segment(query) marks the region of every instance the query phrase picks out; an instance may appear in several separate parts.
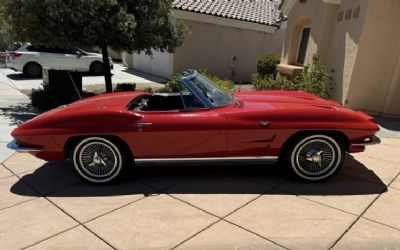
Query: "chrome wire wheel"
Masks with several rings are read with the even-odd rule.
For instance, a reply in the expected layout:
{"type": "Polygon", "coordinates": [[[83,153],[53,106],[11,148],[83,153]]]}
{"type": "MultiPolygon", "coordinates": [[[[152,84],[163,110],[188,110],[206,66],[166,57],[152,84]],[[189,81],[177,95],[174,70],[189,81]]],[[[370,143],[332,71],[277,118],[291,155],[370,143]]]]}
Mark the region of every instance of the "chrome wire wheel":
{"type": "Polygon", "coordinates": [[[122,166],[122,157],[119,148],[112,142],[104,138],[96,137],[91,137],[81,141],[75,148],[72,157],[74,166],[79,175],[90,182],[99,183],[109,182],[110,181],[117,177],[121,170],[122,166]]]}
{"type": "Polygon", "coordinates": [[[296,143],[290,154],[290,164],[296,175],[306,180],[316,181],[328,178],[334,174],[341,167],[343,156],[343,150],[337,142],[331,137],[324,135],[313,135],[305,138],[296,143]]]}
{"type": "Polygon", "coordinates": [[[79,160],[81,165],[86,173],[91,176],[96,178],[101,177],[105,177],[109,175],[113,172],[117,166],[117,156],[111,147],[106,144],[102,142],[92,142],[83,146],[80,151],[79,160]]]}

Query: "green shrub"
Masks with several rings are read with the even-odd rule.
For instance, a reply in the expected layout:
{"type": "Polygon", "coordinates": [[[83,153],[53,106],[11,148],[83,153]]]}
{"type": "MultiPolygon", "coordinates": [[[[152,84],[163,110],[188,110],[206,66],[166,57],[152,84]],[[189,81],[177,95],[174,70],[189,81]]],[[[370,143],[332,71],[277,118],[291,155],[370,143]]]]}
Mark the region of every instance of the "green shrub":
{"type": "Polygon", "coordinates": [[[333,79],[326,70],[325,66],[320,63],[319,55],[314,54],[312,59],[312,63],[304,67],[304,72],[300,76],[296,77],[295,82],[301,86],[300,90],[319,96],[325,99],[329,97],[329,93],[332,88],[334,84],[333,79]]]}
{"type": "MultiPolygon", "coordinates": [[[[226,91],[231,92],[235,89],[235,86],[233,82],[229,80],[221,79],[208,73],[207,69],[203,69],[199,71],[204,77],[205,77],[209,80],[213,82],[213,83],[226,91]]],[[[177,84],[177,80],[181,79],[182,75],[183,74],[178,73],[167,83],[165,89],[164,87],[165,92],[169,92],[174,93],[179,92],[179,89],[177,84]]]]}
{"type": "Polygon", "coordinates": [[[266,56],[260,57],[258,58],[256,63],[257,67],[257,72],[260,76],[264,77],[268,76],[272,76],[274,79],[276,76],[276,72],[277,74],[276,68],[277,66],[280,62],[280,57],[276,55],[268,55],[266,56]]]}
{"type": "Polygon", "coordinates": [[[177,80],[181,79],[182,75],[183,74],[178,73],[173,76],[173,77],[166,85],[164,89],[166,93],[174,93],[179,92],[179,89],[177,84],[177,80]]]}
{"type": "MultiPolygon", "coordinates": [[[[66,92],[59,88],[50,86],[49,84],[42,84],[42,88],[37,89],[33,89],[29,96],[31,100],[32,105],[37,108],[41,111],[45,111],[67,104],[68,104],[80,99],[76,94],[74,95],[70,93],[66,92]]],[[[82,98],[90,97],[96,95],[91,92],[82,91],[82,98]]]]}
{"type": "Polygon", "coordinates": [[[263,77],[258,74],[254,74],[252,77],[252,82],[254,86],[255,89],[259,91],[262,90],[294,90],[298,89],[294,82],[289,80],[285,77],[279,76],[275,79],[271,75],[264,77],[263,77]]]}
{"type": "Polygon", "coordinates": [[[115,92],[133,91],[137,90],[136,89],[136,84],[134,83],[130,84],[132,83],[121,83],[116,85],[115,92]]]}
{"type": "Polygon", "coordinates": [[[216,85],[224,90],[229,92],[233,92],[235,88],[235,87],[234,83],[231,80],[223,79],[218,78],[220,77],[214,76],[208,73],[207,69],[202,69],[204,70],[200,70],[200,73],[216,85]]]}
{"type": "Polygon", "coordinates": [[[329,92],[333,86],[333,79],[328,73],[325,68],[320,62],[318,55],[314,55],[311,64],[304,66],[304,72],[293,80],[289,80],[283,76],[279,76],[275,79],[270,75],[263,76],[258,73],[252,76],[252,82],[256,90],[298,90],[306,92],[325,98],[329,98],[329,92]]]}
{"type": "Polygon", "coordinates": [[[58,106],[60,106],[58,102],[55,99],[48,95],[48,92],[44,90],[39,88],[40,89],[32,89],[32,90],[29,96],[31,100],[32,105],[42,111],[49,110],[58,106]]]}
{"type": "Polygon", "coordinates": [[[169,88],[165,87],[161,88],[159,88],[154,90],[154,93],[173,93],[169,88]]]}
{"type": "Polygon", "coordinates": [[[137,91],[149,93],[154,93],[155,92],[152,87],[143,87],[145,88],[141,88],[137,90],[137,91]]]}

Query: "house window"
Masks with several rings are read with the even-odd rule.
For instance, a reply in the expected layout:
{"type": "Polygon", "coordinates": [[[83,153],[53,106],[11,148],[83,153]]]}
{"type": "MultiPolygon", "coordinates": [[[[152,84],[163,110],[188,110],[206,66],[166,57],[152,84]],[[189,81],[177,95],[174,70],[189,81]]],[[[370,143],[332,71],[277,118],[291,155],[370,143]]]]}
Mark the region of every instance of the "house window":
{"type": "Polygon", "coordinates": [[[307,50],[308,42],[310,34],[310,28],[303,28],[300,44],[298,53],[297,62],[298,64],[303,65],[305,60],[307,50]]]}

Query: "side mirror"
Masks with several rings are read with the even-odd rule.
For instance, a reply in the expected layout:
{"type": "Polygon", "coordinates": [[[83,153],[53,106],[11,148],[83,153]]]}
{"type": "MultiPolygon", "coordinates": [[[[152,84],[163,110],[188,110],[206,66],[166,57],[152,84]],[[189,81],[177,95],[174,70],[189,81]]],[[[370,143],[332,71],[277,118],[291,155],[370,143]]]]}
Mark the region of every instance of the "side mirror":
{"type": "Polygon", "coordinates": [[[76,53],[77,57],[77,58],[81,58],[82,56],[81,50],[80,52],[78,49],[76,53]]]}

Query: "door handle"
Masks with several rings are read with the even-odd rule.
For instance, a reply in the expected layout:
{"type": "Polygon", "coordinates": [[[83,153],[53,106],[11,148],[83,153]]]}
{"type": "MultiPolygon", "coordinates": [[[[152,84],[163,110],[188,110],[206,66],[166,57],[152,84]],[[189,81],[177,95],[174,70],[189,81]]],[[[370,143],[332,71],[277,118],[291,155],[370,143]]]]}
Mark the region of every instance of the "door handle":
{"type": "Polygon", "coordinates": [[[259,125],[263,127],[265,127],[269,125],[269,122],[264,120],[260,121],[259,125]]]}
{"type": "Polygon", "coordinates": [[[148,127],[152,127],[153,125],[153,123],[137,123],[137,127],[139,128],[148,127]]]}

